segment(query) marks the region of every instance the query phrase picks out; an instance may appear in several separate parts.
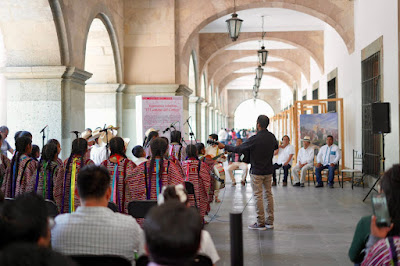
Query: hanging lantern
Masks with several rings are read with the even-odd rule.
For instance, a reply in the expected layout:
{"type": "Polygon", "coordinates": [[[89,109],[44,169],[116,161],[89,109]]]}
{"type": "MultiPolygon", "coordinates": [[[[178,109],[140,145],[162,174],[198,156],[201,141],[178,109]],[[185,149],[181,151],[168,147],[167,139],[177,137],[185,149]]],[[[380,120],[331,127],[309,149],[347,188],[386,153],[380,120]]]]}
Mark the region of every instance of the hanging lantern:
{"type": "Polygon", "coordinates": [[[258,92],[253,91],[253,95],[254,99],[256,99],[258,95],[258,92]]]}
{"type": "Polygon", "coordinates": [[[232,41],[236,41],[238,39],[240,32],[243,20],[239,19],[237,14],[236,13],[236,3],[234,0],[234,13],[232,14],[232,18],[226,20],[229,35],[232,40],[232,41]]]}
{"type": "Polygon", "coordinates": [[[260,65],[255,69],[256,71],[256,77],[261,80],[262,78],[264,69],[260,66],[262,65],[260,65]]]}
{"type": "Polygon", "coordinates": [[[255,87],[256,85],[259,89],[260,85],[260,81],[262,81],[256,77],[255,78],[255,87]]]}
{"type": "Polygon", "coordinates": [[[259,62],[262,66],[265,66],[267,62],[268,52],[265,48],[265,46],[262,46],[260,50],[258,50],[258,54],[259,62]]]}

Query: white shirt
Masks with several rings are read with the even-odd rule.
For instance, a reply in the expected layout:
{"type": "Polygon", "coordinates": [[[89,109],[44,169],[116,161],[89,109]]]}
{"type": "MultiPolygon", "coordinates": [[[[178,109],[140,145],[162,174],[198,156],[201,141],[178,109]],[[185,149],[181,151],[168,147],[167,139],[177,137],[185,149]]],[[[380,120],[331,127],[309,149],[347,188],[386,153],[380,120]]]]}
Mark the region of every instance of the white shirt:
{"type": "Polygon", "coordinates": [[[134,266],[135,250],[139,255],[144,253],[144,233],[134,218],[130,216],[114,212],[106,207],[87,207],[79,206],[75,213],[57,215],[55,219],[55,226],[52,230],[51,240],[53,249],[66,255],[114,255],[121,256],[128,259],[134,266]]]}
{"type": "Polygon", "coordinates": [[[96,144],[92,146],[90,155],[90,159],[97,165],[100,165],[103,161],[107,160],[107,155],[106,146],[99,146],[96,142],[96,144]]]}
{"type": "MultiPolygon", "coordinates": [[[[220,154],[224,153],[224,151],[223,149],[219,149],[217,145],[215,146],[208,146],[206,149],[206,154],[204,155],[211,155],[213,158],[220,154]]],[[[220,157],[216,160],[219,162],[224,162],[227,160],[225,159],[227,158],[223,159],[220,157]]]]}
{"type": "Polygon", "coordinates": [[[138,166],[144,162],[149,161],[144,157],[139,157],[141,158],[134,157],[137,158],[134,162],[136,165],[137,166],[138,166]]]}
{"type": "Polygon", "coordinates": [[[331,164],[331,163],[338,164],[338,163],[341,158],[341,152],[338,146],[334,144],[333,143],[330,147],[327,145],[325,145],[321,147],[317,156],[317,163],[320,163],[325,166],[331,164]]]}
{"type": "Polygon", "coordinates": [[[306,164],[313,163],[314,157],[314,149],[310,146],[306,149],[305,150],[303,146],[299,151],[298,155],[297,156],[297,163],[298,165],[302,164],[306,164]]]}
{"type": "Polygon", "coordinates": [[[228,132],[227,134],[226,130],[223,129],[219,131],[218,135],[218,139],[221,141],[226,140],[228,135],[228,132]]]}
{"type": "Polygon", "coordinates": [[[208,231],[202,230],[201,237],[200,248],[198,252],[200,254],[207,255],[212,261],[214,265],[220,258],[216,249],[213,241],[208,231]]]}
{"type": "MultiPolygon", "coordinates": [[[[279,148],[279,150],[277,164],[283,164],[288,160],[290,155],[295,153],[295,150],[293,145],[289,144],[284,148],[279,148]]],[[[290,166],[292,163],[293,157],[292,155],[292,159],[289,162],[290,166]]]]}

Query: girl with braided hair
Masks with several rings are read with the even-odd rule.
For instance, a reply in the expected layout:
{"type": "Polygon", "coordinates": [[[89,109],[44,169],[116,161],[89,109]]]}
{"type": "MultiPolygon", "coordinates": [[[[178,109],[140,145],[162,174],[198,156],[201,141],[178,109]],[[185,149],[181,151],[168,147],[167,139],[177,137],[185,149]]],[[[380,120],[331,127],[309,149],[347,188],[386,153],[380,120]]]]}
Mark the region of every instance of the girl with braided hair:
{"type": "MultiPolygon", "coordinates": [[[[3,178],[4,179],[7,172],[10,168],[11,161],[7,158],[7,156],[2,153],[0,153],[0,188],[3,182],[3,178]]],[[[3,139],[2,134],[0,134],[0,146],[1,148],[2,144],[3,139]]]]}
{"type": "Polygon", "coordinates": [[[57,146],[53,143],[49,143],[44,146],[42,152],[42,156],[37,169],[36,178],[32,178],[32,190],[36,193],[42,196],[46,199],[54,201],[54,197],[55,191],[54,183],[58,180],[58,182],[63,180],[65,172],[64,170],[64,166],[57,163],[58,155],[58,150],[57,146]]]}
{"type": "Polygon", "coordinates": [[[172,131],[171,132],[171,136],[170,134],[171,142],[169,145],[169,155],[175,164],[175,161],[183,162],[186,158],[186,148],[184,147],[183,146],[181,142],[181,132],[176,130],[172,131]]]}
{"type": "Polygon", "coordinates": [[[110,140],[110,146],[111,154],[109,159],[100,164],[106,167],[111,177],[112,177],[110,185],[112,189],[112,193],[110,201],[115,203],[118,207],[119,212],[124,212],[124,205],[130,202],[125,203],[126,199],[125,192],[125,186],[126,180],[132,178],[133,170],[135,169],[136,165],[129,159],[125,156],[126,149],[124,141],[121,137],[115,137],[110,140]]]}
{"type": "Polygon", "coordinates": [[[207,164],[203,162],[198,159],[198,154],[197,149],[195,145],[188,145],[186,148],[187,156],[187,160],[182,163],[183,171],[185,175],[185,181],[189,181],[193,184],[196,198],[196,201],[194,199],[193,195],[189,195],[189,201],[192,206],[196,206],[195,203],[196,202],[198,210],[204,222],[204,217],[209,210],[209,192],[211,184],[210,168],[207,164]]]}
{"type": "Polygon", "coordinates": [[[52,139],[48,140],[47,144],[50,144],[51,143],[56,145],[57,147],[57,162],[58,164],[63,166],[63,161],[59,158],[59,154],[60,154],[62,149],[61,148],[60,142],[56,139],[52,139]]]}
{"type": "Polygon", "coordinates": [[[4,193],[5,197],[12,198],[29,191],[31,180],[35,173],[39,163],[27,155],[32,152],[32,142],[31,138],[27,137],[19,137],[16,142],[16,152],[12,158],[11,165],[8,170],[2,185],[1,190],[4,193]]]}
{"type": "MultiPolygon", "coordinates": [[[[134,169],[132,178],[126,179],[125,191],[126,199],[124,208],[126,214],[128,209],[128,203],[134,200],[157,200],[163,186],[172,185],[183,184],[184,180],[183,176],[179,169],[175,164],[168,160],[164,159],[165,153],[168,147],[166,141],[161,138],[156,138],[151,141],[150,145],[152,154],[151,160],[143,163],[134,169]]],[[[143,221],[138,220],[141,225],[143,221]]]]}
{"type": "Polygon", "coordinates": [[[85,166],[94,164],[94,162],[86,157],[85,155],[87,151],[88,145],[87,141],[82,138],[77,138],[72,143],[72,149],[70,157],[64,161],[64,166],[65,172],[64,177],[60,180],[55,180],[55,190],[54,199],[58,208],[59,208],[60,213],[71,213],[75,211],[78,206],[80,206],[80,201],[75,192],[78,174],[80,170],[85,166]]]}

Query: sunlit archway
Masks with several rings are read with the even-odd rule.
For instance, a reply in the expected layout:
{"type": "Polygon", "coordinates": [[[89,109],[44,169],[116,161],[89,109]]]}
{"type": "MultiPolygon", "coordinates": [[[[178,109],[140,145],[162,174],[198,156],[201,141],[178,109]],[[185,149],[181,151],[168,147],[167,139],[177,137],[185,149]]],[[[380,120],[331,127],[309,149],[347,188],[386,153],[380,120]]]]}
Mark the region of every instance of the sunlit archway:
{"type": "Polygon", "coordinates": [[[266,102],[262,100],[256,99],[250,99],[241,103],[236,109],[234,115],[234,129],[248,129],[255,128],[257,119],[259,115],[263,114],[269,117],[274,117],[274,112],[271,106],[266,102]]]}

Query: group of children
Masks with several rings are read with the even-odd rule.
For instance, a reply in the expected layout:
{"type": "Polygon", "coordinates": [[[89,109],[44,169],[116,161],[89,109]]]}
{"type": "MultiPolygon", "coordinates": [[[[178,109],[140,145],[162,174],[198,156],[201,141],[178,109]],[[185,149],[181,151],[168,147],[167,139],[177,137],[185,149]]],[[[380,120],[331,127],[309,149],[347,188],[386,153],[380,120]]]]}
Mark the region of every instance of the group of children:
{"type": "MultiPolygon", "coordinates": [[[[109,143],[110,157],[101,163],[108,171],[111,177],[111,183],[112,193],[110,201],[115,203],[120,213],[128,213],[128,203],[134,200],[157,200],[164,186],[183,184],[187,181],[193,184],[195,196],[189,195],[189,204],[197,208],[203,219],[210,209],[210,204],[213,200],[218,201],[219,182],[212,176],[221,174],[217,170],[225,156],[218,157],[218,161],[214,158],[223,152],[214,145],[205,148],[204,144],[188,145],[184,147],[181,142],[181,133],[177,131],[171,131],[171,144],[166,137],[159,137],[157,131],[151,131],[143,147],[137,146],[133,148],[132,153],[138,159],[135,163],[126,157],[126,146],[123,139],[119,137],[112,138],[109,143]]],[[[71,155],[63,162],[59,157],[61,149],[60,143],[56,139],[49,140],[42,150],[40,160],[31,157],[32,149],[32,135],[16,138],[16,150],[11,161],[5,156],[1,155],[0,162],[0,185],[5,197],[12,198],[26,192],[35,192],[44,198],[55,202],[60,213],[73,213],[80,204],[79,196],[75,193],[78,173],[84,166],[94,164],[88,151],[88,141],[83,138],[78,138],[73,141],[71,155]]],[[[216,139],[213,135],[209,137],[216,139]]]]}

